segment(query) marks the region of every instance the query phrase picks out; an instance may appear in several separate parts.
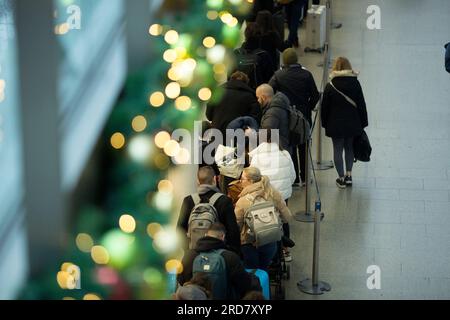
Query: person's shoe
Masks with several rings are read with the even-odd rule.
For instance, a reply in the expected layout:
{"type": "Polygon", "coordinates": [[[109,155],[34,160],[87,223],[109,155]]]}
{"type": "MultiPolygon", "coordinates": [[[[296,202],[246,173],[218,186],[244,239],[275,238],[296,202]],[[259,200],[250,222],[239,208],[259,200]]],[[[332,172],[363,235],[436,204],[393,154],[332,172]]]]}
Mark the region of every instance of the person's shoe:
{"type": "Polygon", "coordinates": [[[351,187],[352,185],[352,177],[350,176],[346,176],[344,180],[344,181],[346,185],[346,186],[351,187]]]}
{"type": "Polygon", "coordinates": [[[295,246],[295,242],[291,239],[285,236],[282,236],[282,244],[284,248],[293,248],[295,246]]]}
{"type": "Polygon", "coordinates": [[[297,39],[295,40],[294,40],[292,45],[293,45],[294,48],[299,48],[299,40],[297,39]]]}
{"type": "Polygon", "coordinates": [[[336,180],[336,184],[339,188],[344,189],[345,189],[347,185],[346,184],[344,179],[343,178],[339,178],[336,180]]]}
{"type": "Polygon", "coordinates": [[[292,262],[293,259],[289,251],[285,250],[284,251],[284,258],[285,262],[292,262]]]}

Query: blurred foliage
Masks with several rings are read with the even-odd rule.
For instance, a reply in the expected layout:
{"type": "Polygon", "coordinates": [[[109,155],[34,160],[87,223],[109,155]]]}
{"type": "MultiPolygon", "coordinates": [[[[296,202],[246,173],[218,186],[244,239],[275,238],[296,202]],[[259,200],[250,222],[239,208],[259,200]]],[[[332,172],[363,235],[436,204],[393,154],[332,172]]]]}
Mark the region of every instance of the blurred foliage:
{"type": "Polygon", "coordinates": [[[81,290],[64,290],[59,287],[56,278],[61,266],[50,267],[45,274],[31,280],[23,291],[21,299],[62,299],[66,297],[81,299],[88,293],[93,293],[104,299],[166,299],[170,297],[168,290],[169,282],[165,266],[167,259],[174,258],[180,251],[162,254],[155,250],[152,240],[147,233],[147,224],[158,223],[166,227],[175,212],[168,212],[155,206],[151,198],[156,194],[158,183],[167,177],[168,172],[173,165],[171,161],[167,168],[157,167],[155,158],[165,157],[170,160],[163,152],[156,147],[151,156],[144,163],[136,162],[129,156],[128,149],[130,140],[140,134],[153,143],[154,135],[163,130],[170,133],[177,128],[192,129],[194,121],[200,119],[204,102],[198,98],[199,89],[206,87],[212,89],[212,101],[220,99],[221,93],[213,66],[207,59],[207,51],[203,44],[203,39],[208,36],[214,37],[217,45],[223,45],[228,52],[223,63],[231,69],[232,65],[231,52],[238,43],[240,35],[240,24],[229,28],[219,17],[228,11],[240,19],[249,8],[247,1],[225,0],[194,0],[184,1],[174,0],[166,1],[159,15],[163,30],[162,35],[153,37],[154,54],[148,67],[134,74],[129,75],[122,93],[107,123],[102,136],[102,140],[107,149],[109,162],[105,170],[107,191],[104,203],[94,205],[89,203],[78,213],[76,221],[71,230],[73,234],[61,263],[70,262],[81,268],[81,290]],[[171,29],[175,30],[181,35],[176,46],[184,45],[186,52],[184,59],[191,58],[196,61],[196,68],[191,83],[181,89],[181,95],[191,97],[193,107],[186,111],[177,110],[174,105],[174,100],[166,98],[164,104],[158,108],[149,106],[149,96],[156,91],[164,92],[166,85],[171,81],[166,77],[171,65],[162,59],[164,51],[172,47],[164,40],[164,33],[171,29]],[[93,238],[94,245],[103,245],[109,253],[110,258],[107,266],[97,265],[93,260],[90,253],[81,252],[76,245],[76,236],[81,233],[88,234],[93,238]],[[120,216],[126,213],[132,215],[136,222],[136,230],[131,234],[126,234],[118,229],[120,216]],[[147,121],[146,129],[138,134],[133,131],[131,124],[133,118],[140,115],[144,116],[147,121]],[[110,137],[117,132],[122,133],[126,140],[125,146],[119,150],[113,149],[110,144],[110,137]],[[220,16],[214,19],[207,18],[208,11],[215,11],[220,16]]]}

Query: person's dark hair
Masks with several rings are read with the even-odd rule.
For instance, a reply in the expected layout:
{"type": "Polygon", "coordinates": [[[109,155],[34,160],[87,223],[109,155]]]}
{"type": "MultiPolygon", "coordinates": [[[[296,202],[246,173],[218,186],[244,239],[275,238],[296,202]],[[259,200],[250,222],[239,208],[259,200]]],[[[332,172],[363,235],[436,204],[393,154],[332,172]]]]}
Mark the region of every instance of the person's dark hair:
{"type": "Polygon", "coordinates": [[[260,36],[260,31],[257,24],[255,23],[248,23],[244,33],[245,35],[245,40],[248,41],[253,40],[253,41],[260,36]]]}
{"type": "Polygon", "coordinates": [[[249,77],[245,73],[240,71],[236,71],[231,75],[230,80],[237,80],[242,81],[247,84],[249,83],[249,77]]]}
{"type": "Polygon", "coordinates": [[[275,30],[272,14],[271,12],[267,10],[263,10],[263,11],[258,12],[256,19],[256,24],[261,33],[262,34],[266,34],[270,32],[275,30]]]}
{"type": "Polygon", "coordinates": [[[199,168],[197,176],[198,180],[200,184],[208,184],[212,185],[216,183],[214,183],[214,178],[216,175],[214,169],[210,166],[204,166],[200,168],[199,168]]]}
{"type": "Polygon", "coordinates": [[[211,296],[212,288],[212,284],[208,274],[201,272],[196,272],[188,283],[190,284],[197,285],[204,289],[209,297],[211,296]]]}
{"type": "Polygon", "coordinates": [[[258,291],[250,291],[244,296],[242,300],[251,300],[255,301],[262,300],[266,300],[262,292],[258,291]]]}
{"type": "Polygon", "coordinates": [[[226,235],[226,229],[224,225],[221,223],[217,222],[215,223],[214,223],[209,227],[208,232],[209,232],[217,234],[221,234],[226,235]]]}

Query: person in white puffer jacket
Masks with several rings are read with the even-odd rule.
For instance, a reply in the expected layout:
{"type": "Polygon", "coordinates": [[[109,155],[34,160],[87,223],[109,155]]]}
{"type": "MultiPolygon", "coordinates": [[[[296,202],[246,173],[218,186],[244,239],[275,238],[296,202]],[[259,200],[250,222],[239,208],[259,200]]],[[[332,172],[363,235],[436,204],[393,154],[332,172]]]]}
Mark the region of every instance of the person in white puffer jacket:
{"type": "MultiPolygon", "coordinates": [[[[268,177],[273,188],[277,190],[288,205],[288,201],[292,194],[292,186],[296,178],[296,174],[293,162],[289,152],[280,148],[279,144],[272,142],[271,134],[271,130],[267,130],[267,142],[262,143],[255,149],[249,153],[250,162],[250,166],[258,168],[261,172],[261,174],[268,177]]],[[[292,262],[292,257],[287,247],[283,247],[285,262],[292,262]]],[[[290,238],[290,229],[288,223],[284,223],[283,226],[284,233],[287,238],[290,238]]]]}
{"type": "Polygon", "coordinates": [[[268,176],[273,187],[280,192],[284,200],[286,201],[292,196],[292,186],[295,180],[296,175],[294,165],[289,152],[285,150],[282,151],[277,143],[271,142],[265,142],[249,153],[250,161],[250,166],[258,168],[264,176],[268,176]]]}

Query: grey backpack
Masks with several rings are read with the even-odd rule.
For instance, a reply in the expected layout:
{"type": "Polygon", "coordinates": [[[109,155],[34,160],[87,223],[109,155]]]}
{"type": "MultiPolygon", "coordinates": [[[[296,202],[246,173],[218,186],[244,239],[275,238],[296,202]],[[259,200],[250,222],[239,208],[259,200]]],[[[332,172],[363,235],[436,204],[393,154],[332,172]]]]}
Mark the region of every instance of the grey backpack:
{"type": "Polygon", "coordinates": [[[201,203],[201,199],[198,193],[191,196],[194,202],[194,207],[191,212],[189,219],[187,236],[189,240],[189,249],[195,249],[197,242],[200,238],[204,237],[211,225],[218,221],[218,214],[216,209],[214,206],[217,201],[224,194],[216,193],[210,198],[208,203],[201,203]]]}
{"type": "Polygon", "coordinates": [[[267,201],[261,197],[255,198],[251,196],[247,196],[247,199],[253,203],[246,211],[244,215],[244,220],[249,229],[248,233],[254,241],[256,247],[260,247],[270,243],[281,241],[282,235],[283,233],[281,220],[277,211],[272,201],[267,201]]]}

